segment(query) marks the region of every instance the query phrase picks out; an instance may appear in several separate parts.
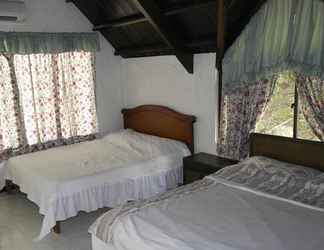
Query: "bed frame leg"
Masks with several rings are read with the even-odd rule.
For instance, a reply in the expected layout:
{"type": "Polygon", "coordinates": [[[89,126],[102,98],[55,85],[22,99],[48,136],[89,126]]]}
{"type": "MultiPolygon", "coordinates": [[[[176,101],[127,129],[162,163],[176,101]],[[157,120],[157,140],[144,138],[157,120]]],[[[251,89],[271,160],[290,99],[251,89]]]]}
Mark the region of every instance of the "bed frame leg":
{"type": "Polygon", "coordinates": [[[7,194],[12,194],[13,192],[13,188],[14,190],[12,181],[6,180],[5,189],[4,187],[5,192],[9,193],[7,194]]]}
{"type": "Polygon", "coordinates": [[[53,228],[53,232],[57,234],[60,234],[61,232],[60,222],[58,221],[57,221],[55,226],[53,228]]]}

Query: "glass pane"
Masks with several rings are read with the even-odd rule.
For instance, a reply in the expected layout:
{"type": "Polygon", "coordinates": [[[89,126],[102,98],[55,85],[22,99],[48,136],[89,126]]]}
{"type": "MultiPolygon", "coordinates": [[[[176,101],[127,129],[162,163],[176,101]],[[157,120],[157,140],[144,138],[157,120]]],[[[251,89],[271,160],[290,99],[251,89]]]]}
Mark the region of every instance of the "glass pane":
{"type": "Polygon", "coordinates": [[[277,81],[272,98],[266,108],[264,113],[258,122],[256,126],[256,132],[261,133],[275,135],[290,137],[293,137],[293,125],[294,121],[293,117],[294,109],[290,106],[294,103],[295,87],[295,78],[294,74],[289,72],[285,72],[280,75],[277,81]]]}

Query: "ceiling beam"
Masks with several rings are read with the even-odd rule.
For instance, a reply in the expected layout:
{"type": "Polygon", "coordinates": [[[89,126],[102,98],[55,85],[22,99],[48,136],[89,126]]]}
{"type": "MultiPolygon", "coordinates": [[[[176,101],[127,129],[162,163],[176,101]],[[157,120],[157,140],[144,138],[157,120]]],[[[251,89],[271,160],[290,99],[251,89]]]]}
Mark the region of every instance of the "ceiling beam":
{"type": "Polygon", "coordinates": [[[217,43],[216,62],[216,66],[218,70],[218,117],[219,125],[221,120],[222,98],[223,76],[223,72],[222,63],[224,56],[225,52],[226,20],[226,15],[225,0],[217,0],[217,43]]]}
{"type": "Polygon", "coordinates": [[[154,1],[150,0],[132,0],[136,5],[140,11],[147,19],[166,44],[174,51],[177,58],[189,73],[193,74],[193,54],[184,50],[184,46],[181,42],[181,39],[179,38],[177,33],[172,30],[171,26],[168,22],[167,18],[165,18],[161,11],[154,1]]]}
{"type": "MultiPolygon", "coordinates": [[[[95,31],[103,29],[111,29],[130,25],[138,23],[150,21],[142,14],[136,14],[134,15],[128,16],[116,19],[110,20],[110,21],[100,25],[95,26],[93,29],[95,31]]],[[[215,0],[202,0],[198,1],[196,0],[192,0],[192,1],[184,3],[174,5],[163,10],[162,11],[163,15],[168,16],[176,15],[187,11],[190,11],[197,8],[211,4],[215,4],[215,0]]]]}
{"type": "Polygon", "coordinates": [[[96,31],[104,29],[109,29],[121,27],[130,25],[143,22],[145,22],[148,20],[141,14],[137,14],[129,16],[128,16],[112,20],[104,24],[100,25],[94,26],[93,30],[96,31]]]}
{"type": "MultiPolygon", "coordinates": [[[[156,44],[151,44],[143,46],[135,46],[122,48],[118,49],[115,51],[115,55],[127,56],[130,55],[136,55],[148,53],[165,53],[167,52],[174,55],[175,51],[171,49],[167,46],[165,44],[159,43],[154,43],[156,44]]],[[[209,46],[216,47],[215,44],[215,40],[216,34],[211,34],[201,38],[189,41],[185,41],[184,46],[186,51],[191,51],[196,47],[205,46],[209,46]]]]}
{"type": "Polygon", "coordinates": [[[142,46],[130,47],[120,48],[122,49],[115,50],[115,55],[120,55],[123,57],[128,57],[132,56],[149,54],[153,54],[157,55],[162,54],[174,55],[175,53],[175,51],[169,47],[164,44],[158,43],[154,44],[151,44],[142,46]]]}
{"type": "Polygon", "coordinates": [[[218,69],[221,69],[221,66],[225,51],[225,35],[226,23],[225,4],[224,0],[217,0],[217,56],[217,61],[216,65],[218,69]]]}

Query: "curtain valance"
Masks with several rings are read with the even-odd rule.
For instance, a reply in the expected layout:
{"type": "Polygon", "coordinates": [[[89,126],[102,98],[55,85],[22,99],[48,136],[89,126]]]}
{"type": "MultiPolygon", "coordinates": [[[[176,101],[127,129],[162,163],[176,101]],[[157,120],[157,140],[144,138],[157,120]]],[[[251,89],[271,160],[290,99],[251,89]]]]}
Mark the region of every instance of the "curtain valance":
{"type": "Polygon", "coordinates": [[[99,50],[100,48],[99,38],[97,33],[53,33],[31,32],[0,32],[0,53],[17,54],[26,54],[49,53],[58,53],[78,51],[94,52],[99,50]]]}
{"type": "Polygon", "coordinates": [[[255,16],[251,20],[241,35],[226,54],[223,62],[224,88],[227,89],[235,88],[245,84],[254,83],[259,80],[267,78],[277,73],[288,70],[293,70],[306,76],[317,76],[324,79],[324,4],[322,0],[268,0],[255,16]]]}

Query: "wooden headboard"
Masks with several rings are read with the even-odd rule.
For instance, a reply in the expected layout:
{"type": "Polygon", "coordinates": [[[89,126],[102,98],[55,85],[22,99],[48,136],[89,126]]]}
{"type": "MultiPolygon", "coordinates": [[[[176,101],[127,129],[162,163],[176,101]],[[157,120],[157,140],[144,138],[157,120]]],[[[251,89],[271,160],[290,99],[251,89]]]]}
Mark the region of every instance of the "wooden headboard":
{"type": "Polygon", "coordinates": [[[324,143],[313,141],[294,139],[285,137],[268,135],[253,133],[250,136],[250,156],[264,156],[287,162],[291,163],[305,166],[320,170],[324,172],[324,143]]]}
{"type": "Polygon", "coordinates": [[[123,109],[122,112],[124,120],[124,127],[125,129],[129,128],[139,132],[151,135],[177,140],[182,142],[186,144],[192,153],[194,152],[194,144],[193,123],[197,120],[194,116],[182,114],[173,110],[163,106],[153,105],[144,105],[135,108],[129,109],[123,109]]]}

